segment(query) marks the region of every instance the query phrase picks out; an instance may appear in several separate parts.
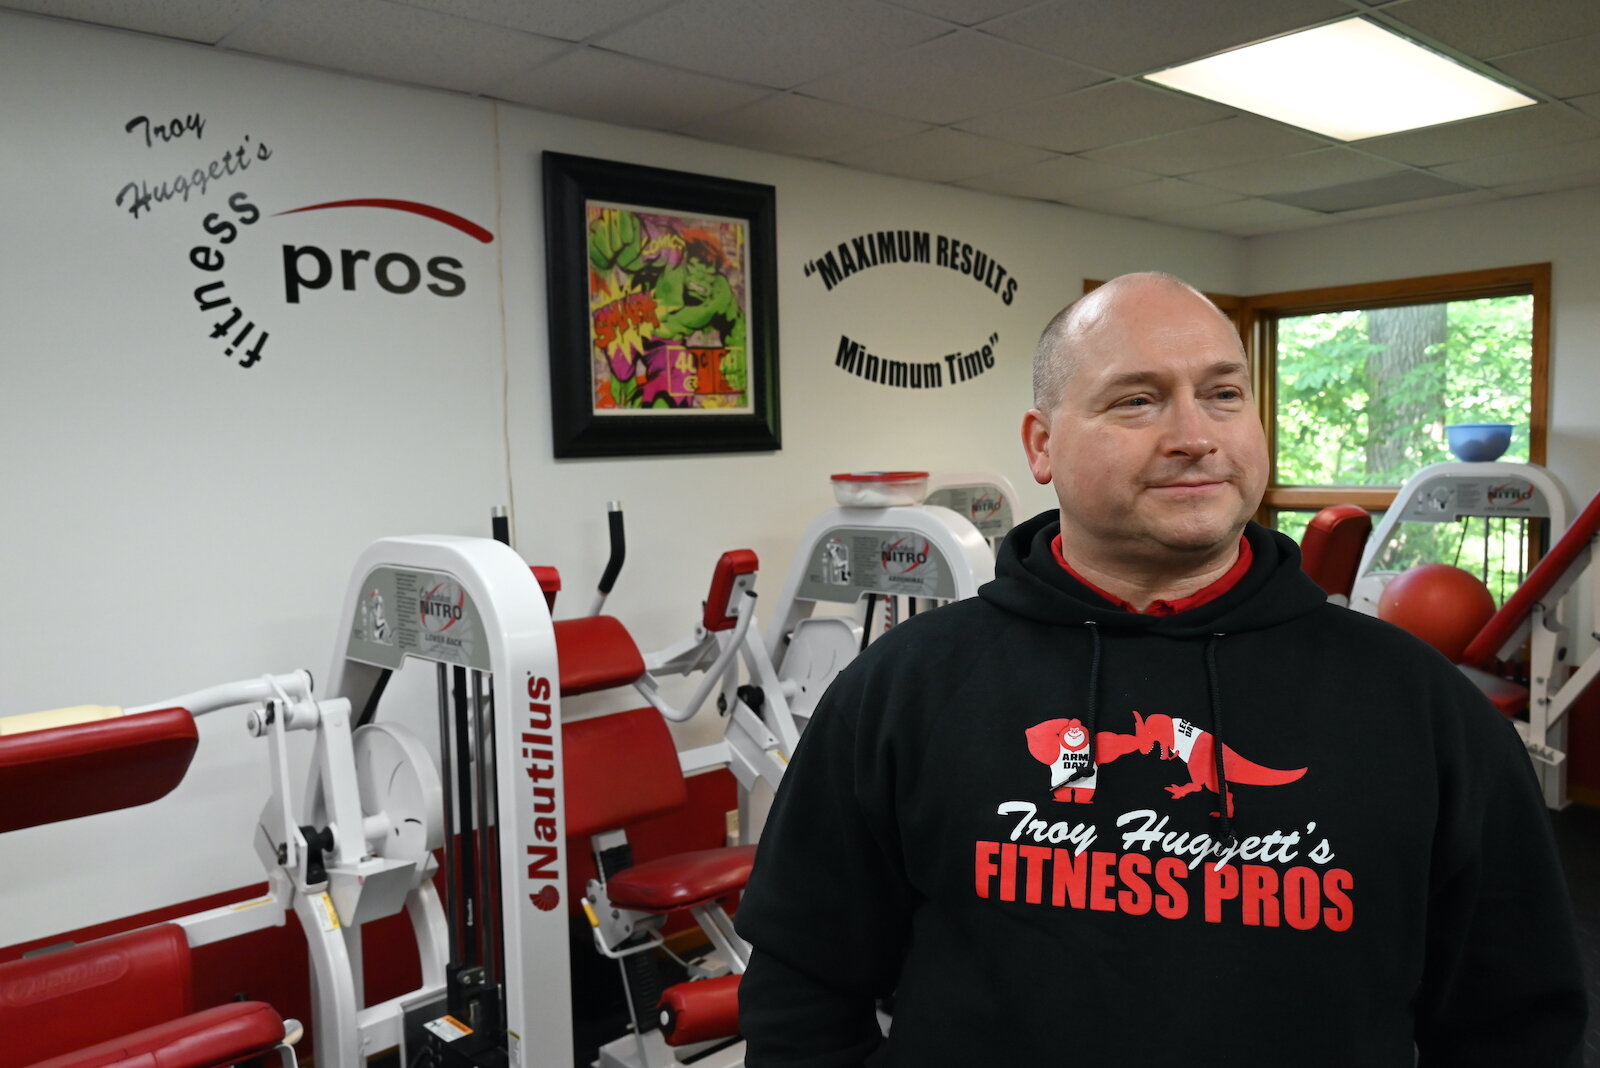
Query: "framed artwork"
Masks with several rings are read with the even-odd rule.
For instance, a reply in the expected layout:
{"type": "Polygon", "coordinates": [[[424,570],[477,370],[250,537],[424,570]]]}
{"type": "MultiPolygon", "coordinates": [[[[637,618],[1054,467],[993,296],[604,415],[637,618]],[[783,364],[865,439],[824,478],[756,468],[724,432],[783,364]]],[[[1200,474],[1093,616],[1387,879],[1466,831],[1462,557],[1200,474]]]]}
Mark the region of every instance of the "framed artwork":
{"type": "Polygon", "coordinates": [[[557,458],[776,450],[780,448],[774,187],[545,151],[543,158],[554,450],[557,458]]]}

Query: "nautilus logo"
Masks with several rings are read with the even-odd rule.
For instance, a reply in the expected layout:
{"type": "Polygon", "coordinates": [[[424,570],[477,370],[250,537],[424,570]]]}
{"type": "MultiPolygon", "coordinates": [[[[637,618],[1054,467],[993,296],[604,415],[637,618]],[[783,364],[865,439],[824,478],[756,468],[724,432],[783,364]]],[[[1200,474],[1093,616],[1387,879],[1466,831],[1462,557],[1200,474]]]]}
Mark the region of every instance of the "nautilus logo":
{"type": "Polygon", "coordinates": [[[419,602],[421,620],[426,631],[435,634],[442,634],[458,624],[463,618],[465,602],[465,593],[455,582],[442,582],[423,593],[419,602]]]}
{"type": "Polygon", "coordinates": [[[1486,493],[1490,504],[1504,507],[1513,506],[1527,502],[1534,496],[1535,490],[1532,484],[1514,481],[1490,487],[1486,493]]]}
{"type": "Polygon", "coordinates": [[[905,537],[882,544],[880,548],[881,562],[886,572],[891,575],[903,575],[913,573],[928,562],[930,551],[930,544],[924,539],[917,539],[913,537],[905,537]]]}

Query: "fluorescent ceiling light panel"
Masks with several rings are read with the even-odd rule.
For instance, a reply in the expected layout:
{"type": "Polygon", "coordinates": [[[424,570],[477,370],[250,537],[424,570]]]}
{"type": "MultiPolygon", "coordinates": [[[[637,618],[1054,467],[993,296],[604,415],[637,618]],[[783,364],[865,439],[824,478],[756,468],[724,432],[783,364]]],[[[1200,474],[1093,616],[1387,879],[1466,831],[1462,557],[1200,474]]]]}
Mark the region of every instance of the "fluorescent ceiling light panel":
{"type": "Polygon", "coordinates": [[[1356,140],[1513,109],[1537,102],[1532,98],[1497,83],[1373,23],[1355,18],[1268,40],[1145,76],[1151,81],[1345,141],[1356,140]]]}

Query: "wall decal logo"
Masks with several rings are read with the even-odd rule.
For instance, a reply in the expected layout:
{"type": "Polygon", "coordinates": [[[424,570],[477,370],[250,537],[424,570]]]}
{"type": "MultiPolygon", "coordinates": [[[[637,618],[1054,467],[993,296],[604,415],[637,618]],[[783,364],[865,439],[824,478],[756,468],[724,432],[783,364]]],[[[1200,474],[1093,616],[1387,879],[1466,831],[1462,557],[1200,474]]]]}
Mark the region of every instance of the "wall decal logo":
{"type": "MultiPolygon", "coordinates": [[[[826,292],[869,269],[890,265],[922,265],[955,272],[994,292],[1003,306],[1011,307],[1018,289],[1018,280],[991,254],[964,240],[920,230],[883,230],[851,237],[804,264],[804,274],[821,282],[826,292]]],[[[835,368],[870,381],[898,388],[929,389],[967,382],[994,368],[1000,333],[992,332],[983,344],[959,348],[927,360],[908,360],[872,353],[866,344],[842,333],[835,355],[835,368]]]]}
{"type": "MultiPolygon", "coordinates": [[[[200,220],[204,237],[186,251],[189,265],[204,275],[192,292],[196,308],[204,315],[216,314],[206,335],[243,369],[262,362],[271,333],[258,319],[260,293],[251,296],[252,309],[241,306],[242,297],[228,285],[229,260],[240,253],[231,245],[267,217],[273,218],[340,209],[384,210],[424,218],[481,244],[492,243],[494,235],[479,224],[437,205],[396,198],[350,198],[324,201],[285,209],[264,217],[259,197],[238,189],[200,220]]],[[[379,291],[398,296],[456,297],[467,291],[468,279],[463,260],[446,250],[430,255],[347,247],[324,248],[320,243],[281,244],[281,274],[284,305],[298,305],[311,293],[330,289],[336,292],[379,291]]],[[[134,220],[146,219],[160,205],[202,198],[241,177],[250,167],[274,159],[274,150],[248,133],[233,147],[203,164],[154,183],[141,178],[123,183],[113,201],[134,220]]],[[[202,112],[188,112],[163,120],[140,114],[126,121],[122,129],[147,151],[178,150],[205,142],[209,122],[202,112]]]]}

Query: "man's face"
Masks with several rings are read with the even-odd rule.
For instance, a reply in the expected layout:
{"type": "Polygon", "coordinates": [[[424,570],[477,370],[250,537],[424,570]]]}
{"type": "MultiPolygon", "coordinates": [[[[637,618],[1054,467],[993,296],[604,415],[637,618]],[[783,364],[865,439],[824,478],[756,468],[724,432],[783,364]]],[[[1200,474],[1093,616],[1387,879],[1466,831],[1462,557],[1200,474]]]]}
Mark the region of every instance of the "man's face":
{"type": "Polygon", "coordinates": [[[1077,347],[1079,358],[1053,411],[1029,411],[1022,431],[1032,473],[1040,483],[1053,482],[1061,508],[1064,544],[1086,558],[1161,567],[1222,552],[1233,543],[1261,500],[1268,469],[1265,440],[1237,336],[1229,324],[1191,293],[1170,287],[1146,287],[1112,297],[1106,312],[1083,328],[1077,347]]]}

